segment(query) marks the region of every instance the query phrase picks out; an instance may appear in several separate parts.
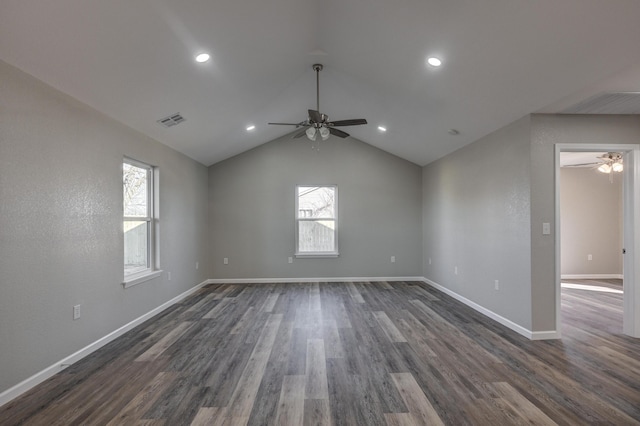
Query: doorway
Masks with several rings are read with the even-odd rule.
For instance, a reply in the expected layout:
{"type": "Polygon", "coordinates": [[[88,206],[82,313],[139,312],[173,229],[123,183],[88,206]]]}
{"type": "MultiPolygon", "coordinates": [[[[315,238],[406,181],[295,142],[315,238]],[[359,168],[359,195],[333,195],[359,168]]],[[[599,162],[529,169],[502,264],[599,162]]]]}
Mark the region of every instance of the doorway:
{"type": "Polygon", "coordinates": [[[637,299],[640,295],[640,287],[636,279],[636,269],[637,258],[640,253],[640,218],[636,219],[634,212],[640,212],[640,197],[637,193],[640,189],[640,174],[638,168],[640,161],[640,145],[600,144],[557,144],[555,151],[556,156],[555,193],[555,218],[556,230],[555,243],[556,265],[556,330],[559,337],[561,336],[562,324],[562,291],[561,268],[562,260],[560,188],[560,158],[562,152],[619,152],[623,154],[625,170],[622,174],[622,215],[623,229],[622,246],[626,252],[623,256],[623,281],[625,285],[623,296],[623,333],[635,337],[640,337],[640,303],[637,299]]]}
{"type": "Polygon", "coordinates": [[[594,333],[621,334],[623,321],[623,240],[622,185],[624,162],[616,153],[600,152],[565,152],[560,152],[560,168],[561,264],[561,313],[563,332],[565,336],[587,332],[594,333]]]}

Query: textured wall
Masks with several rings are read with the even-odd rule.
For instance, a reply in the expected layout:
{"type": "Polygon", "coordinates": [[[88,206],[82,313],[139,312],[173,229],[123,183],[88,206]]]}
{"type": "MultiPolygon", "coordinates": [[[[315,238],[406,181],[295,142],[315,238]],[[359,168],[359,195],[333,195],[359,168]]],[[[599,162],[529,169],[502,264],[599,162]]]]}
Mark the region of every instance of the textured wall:
{"type": "Polygon", "coordinates": [[[423,178],[424,276],[429,279],[514,322],[527,329],[531,329],[530,260],[530,207],[529,200],[530,148],[529,117],[526,117],[423,168],[423,178]],[[494,290],[495,280],[499,280],[500,290],[494,290]]]}
{"type": "Polygon", "coordinates": [[[622,265],[622,175],[614,173],[612,182],[609,175],[601,173],[592,168],[562,168],[560,175],[561,245],[561,274],[596,275],[602,274],[619,275],[623,274],[622,265]],[[592,260],[588,260],[588,254],[592,254],[592,260]]]}
{"type": "Polygon", "coordinates": [[[344,139],[333,137],[322,143],[319,151],[313,151],[308,139],[294,139],[286,136],[209,167],[209,203],[211,247],[211,278],[272,278],[305,277],[421,276],[420,167],[352,138],[344,139]],[[321,259],[295,259],[291,265],[286,259],[295,253],[294,193],[296,184],[337,184],[339,197],[339,258],[321,259]],[[223,265],[223,257],[229,258],[229,265],[223,265]],[[390,256],[396,256],[396,263],[390,263],[390,256]]]}
{"type": "Polygon", "coordinates": [[[195,261],[206,262],[207,242],[203,229],[207,229],[207,168],[163,145],[119,124],[0,61],[0,393],[207,279],[206,267],[195,270],[195,261]],[[160,266],[173,274],[169,282],[166,275],[125,290],[121,284],[123,277],[122,190],[122,161],[124,155],[158,166],[160,175],[160,266]],[[78,320],[72,321],[72,306],[81,303],[83,316],[78,320]]]}
{"type": "Polygon", "coordinates": [[[555,144],[637,144],[640,140],[640,119],[636,116],[557,115],[535,114],[517,121],[470,145],[423,168],[424,276],[534,332],[556,330],[555,296],[555,144]],[[551,223],[551,235],[542,235],[543,222],[551,223]],[[501,289],[490,291],[495,279],[499,279],[501,289]],[[457,265],[459,274],[453,273],[457,265]]]}

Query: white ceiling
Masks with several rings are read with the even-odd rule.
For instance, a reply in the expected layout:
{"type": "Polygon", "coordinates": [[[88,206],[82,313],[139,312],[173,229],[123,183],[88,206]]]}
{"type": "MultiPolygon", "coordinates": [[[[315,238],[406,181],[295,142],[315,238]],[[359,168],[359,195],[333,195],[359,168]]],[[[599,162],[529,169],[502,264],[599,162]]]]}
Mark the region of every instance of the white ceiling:
{"type": "Polygon", "coordinates": [[[185,0],[170,2],[163,0],[1,0],[0,5],[0,58],[125,124],[209,165],[286,134],[294,129],[265,125],[270,121],[300,122],[306,118],[306,110],[315,107],[315,75],[310,66],[318,61],[326,66],[320,75],[320,109],[334,120],[365,117],[370,125],[342,128],[357,138],[420,165],[427,164],[531,112],[558,112],[601,91],[640,91],[640,0],[240,0],[185,0]],[[161,127],[156,120],[179,111],[187,121],[171,128],[161,127]],[[445,63],[439,70],[424,65],[428,55],[439,56],[445,63]],[[209,51],[212,61],[197,65],[192,58],[200,51],[209,51]],[[244,130],[249,123],[257,126],[252,134],[244,130]],[[378,124],[389,128],[385,135],[377,131],[378,124]],[[452,127],[460,131],[459,135],[447,134],[452,127]]]}

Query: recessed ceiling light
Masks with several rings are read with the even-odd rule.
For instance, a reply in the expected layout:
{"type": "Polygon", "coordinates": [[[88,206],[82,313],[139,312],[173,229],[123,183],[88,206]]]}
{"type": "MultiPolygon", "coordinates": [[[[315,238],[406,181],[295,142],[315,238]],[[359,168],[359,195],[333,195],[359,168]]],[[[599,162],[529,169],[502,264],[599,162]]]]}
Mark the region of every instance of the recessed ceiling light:
{"type": "Polygon", "coordinates": [[[382,126],[378,126],[378,130],[382,132],[386,132],[387,130],[387,128],[382,126]]]}
{"type": "Polygon", "coordinates": [[[429,57],[427,60],[427,62],[430,66],[437,67],[441,66],[442,65],[442,61],[439,58],[435,57],[429,57]]]}
{"type": "Polygon", "coordinates": [[[202,63],[206,62],[210,59],[210,55],[207,53],[199,53],[195,58],[196,62],[202,63]]]}
{"type": "Polygon", "coordinates": [[[246,127],[246,130],[249,131],[253,131],[255,129],[255,125],[248,125],[250,126],[246,127]]]}

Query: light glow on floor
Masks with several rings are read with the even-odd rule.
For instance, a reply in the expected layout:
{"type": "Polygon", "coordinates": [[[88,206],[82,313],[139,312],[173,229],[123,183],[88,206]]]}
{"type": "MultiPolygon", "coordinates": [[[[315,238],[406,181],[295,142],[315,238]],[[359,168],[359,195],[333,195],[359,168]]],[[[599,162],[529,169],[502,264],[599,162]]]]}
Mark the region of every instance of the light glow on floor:
{"type": "Polygon", "coordinates": [[[607,287],[577,284],[569,283],[561,283],[561,288],[583,290],[600,292],[620,294],[623,294],[623,290],[620,290],[607,287]]]}

